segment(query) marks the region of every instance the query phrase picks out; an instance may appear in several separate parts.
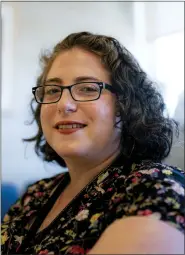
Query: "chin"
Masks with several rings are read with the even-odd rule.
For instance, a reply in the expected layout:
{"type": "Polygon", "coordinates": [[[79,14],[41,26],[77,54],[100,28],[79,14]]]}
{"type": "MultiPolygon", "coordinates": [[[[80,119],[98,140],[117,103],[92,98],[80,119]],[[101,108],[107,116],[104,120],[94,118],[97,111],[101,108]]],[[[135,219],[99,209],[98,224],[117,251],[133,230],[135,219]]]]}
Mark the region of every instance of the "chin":
{"type": "Polygon", "coordinates": [[[80,149],[79,150],[80,146],[76,146],[72,148],[67,147],[58,149],[55,149],[55,150],[59,156],[63,158],[68,157],[76,157],[85,155],[87,150],[86,151],[83,147],[83,151],[82,148],[80,149]]]}
{"type": "Polygon", "coordinates": [[[82,154],[78,152],[79,153],[71,152],[61,152],[57,154],[60,156],[63,160],[64,158],[64,161],[68,159],[73,159],[81,157],[83,157],[83,154],[82,154]]]}

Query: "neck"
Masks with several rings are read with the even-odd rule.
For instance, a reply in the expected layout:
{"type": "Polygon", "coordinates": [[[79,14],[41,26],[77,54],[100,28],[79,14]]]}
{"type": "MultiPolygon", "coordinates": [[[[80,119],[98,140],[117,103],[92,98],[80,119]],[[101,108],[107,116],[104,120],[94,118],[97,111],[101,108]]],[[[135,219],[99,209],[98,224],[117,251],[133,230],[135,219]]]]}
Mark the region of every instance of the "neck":
{"type": "Polygon", "coordinates": [[[76,159],[76,160],[65,159],[66,164],[69,171],[71,181],[70,182],[70,189],[72,189],[76,191],[79,191],[84,187],[97,175],[104,169],[110,165],[119,154],[119,153],[118,149],[116,152],[114,152],[106,157],[97,159],[96,160],[92,159],[90,160],[86,158],[80,159],[76,159]]]}

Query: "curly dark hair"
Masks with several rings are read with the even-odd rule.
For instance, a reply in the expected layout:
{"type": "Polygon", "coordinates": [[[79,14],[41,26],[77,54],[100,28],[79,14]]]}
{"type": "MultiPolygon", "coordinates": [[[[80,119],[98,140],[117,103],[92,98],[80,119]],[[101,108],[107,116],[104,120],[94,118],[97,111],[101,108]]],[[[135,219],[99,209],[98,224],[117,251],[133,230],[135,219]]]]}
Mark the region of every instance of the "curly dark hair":
{"type": "MultiPolygon", "coordinates": [[[[121,152],[127,159],[142,160],[146,160],[161,161],[169,155],[172,145],[174,133],[178,137],[178,126],[177,122],[170,118],[165,114],[166,110],[163,98],[157,89],[155,83],[151,81],[132,54],[114,38],[108,36],[93,34],[89,32],[72,33],[55,46],[51,52],[41,56],[42,72],[37,81],[37,86],[43,84],[46,78],[47,73],[55,59],[62,50],[70,49],[74,47],[79,47],[87,50],[93,52],[101,58],[102,62],[110,73],[111,77],[111,85],[120,90],[117,96],[117,102],[122,123],[121,140],[121,152]]],[[[35,150],[38,156],[42,157],[44,161],[51,162],[56,162],[63,167],[67,166],[64,161],[50,146],[45,139],[43,133],[40,120],[40,116],[41,104],[34,106],[35,100],[31,100],[31,108],[33,115],[33,119],[31,123],[36,122],[38,129],[36,135],[22,141],[35,142],[35,150]]]]}

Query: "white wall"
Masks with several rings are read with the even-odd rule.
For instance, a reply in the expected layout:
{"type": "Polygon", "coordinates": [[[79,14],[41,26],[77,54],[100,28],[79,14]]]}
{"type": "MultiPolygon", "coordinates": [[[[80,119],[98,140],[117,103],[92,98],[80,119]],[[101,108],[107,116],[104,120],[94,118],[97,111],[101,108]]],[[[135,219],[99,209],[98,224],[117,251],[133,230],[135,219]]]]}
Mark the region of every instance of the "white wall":
{"type": "Polygon", "coordinates": [[[161,36],[168,35],[166,34],[174,33],[179,31],[184,30],[184,2],[179,2],[173,1],[175,2],[147,2],[145,3],[146,9],[146,34],[147,40],[153,40],[161,36]]]}

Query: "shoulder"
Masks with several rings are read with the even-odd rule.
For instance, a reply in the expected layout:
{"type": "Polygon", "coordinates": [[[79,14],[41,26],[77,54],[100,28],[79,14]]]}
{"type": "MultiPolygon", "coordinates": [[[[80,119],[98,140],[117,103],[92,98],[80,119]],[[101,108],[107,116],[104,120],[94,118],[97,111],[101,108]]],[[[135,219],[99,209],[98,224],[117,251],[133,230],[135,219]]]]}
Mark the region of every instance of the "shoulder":
{"type": "Polygon", "coordinates": [[[61,173],[49,178],[45,178],[38,181],[28,186],[26,191],[23,195],[21,199],[22,205],[28,205],[29,201],[31,202],[33,200],[36,204],[38,199],[39,203],[45,203],[45,199],[46,201],[51,195],[58,185],[64,178],[66,176],[66,172],[63,173],[61,173]]]}
{"type": "Polygon", "coordinates": [[[42,179],[37,181],[33,183],[28,186],[26,191],[25,194],[32,194],[36,192],[43,191],[51,190],[53,188],[63,179],[66,173],[67,172],[62,172],[64,173],[61,173],[51,177],[42,179]]]}
{"type": "Polygon", "coordinates": [[[127,191],[135,189],[139,189],[139,187],[143,189],[147,188],[149,192],[150,187],[156,188],[156,193],[161,188],[165,188],[166,191],[169,187],[173,188],[179,195],[184,195],[185,177],[185,172],[181,169],[177,167],[168,165],[166,164],[155,162],[144,160],[146,161],[142,161],[139,163],[133,163],[129,169],[126,169],[126,172],[129,172],[129,174],[124,174],[125,169],[123,167],[119,169],[121,170],[123,175],[119,175],[121,180],[119,183],[118,187],[122,192],[125,188],[127,191]]]}
{"type": "Polygon", "coordinates": [[[136,164],[132,164],[131,171],[129,175],[127,176],[126,181],[132,180],[133,182],[137,182],[138,180],[138,185],[140,182],[144,182],[144,180],[148,181],[151,180],[154,184],[155,180],[156,182],[165,181],[169,183],[174,184],[175,182],[180,184],[180,186],[184,187],[185,181],[185,174],[183,170],[177,167],[168,165],[166,164],[149,161],[143,161],[140,163],[136,164]],[[136,177],[135,178],[135,179],[132,178],[136,177]]]}
{"type": "Polygon", "coordinates": [[[124,195],[122,201],[117,205],[116,212],[118,218],[130,216],[150,216],[155,218],[166,222],[174,226],[178,229],[184,232],[185,220],[184,216],[185,212],[184,203],[184,185],[185,179],[183,170],[179,169],[179,168],[160,163],[157,163],[149,161],[144,161],[139,164],[133,164],[130,174],[125,178],[123,184],[119,187],[119,191],[121,194],[124,190],[124,195]]]}
{"type": "Polygon", "coordinates": [[[20,198],[10,207],[8,211],[4,217],[3,222],[6,222],[18,217],[21,215],[25,214],[26,215],[33,211],[35,211],[39,209],[42,205],[46,203],[49,197],[58,185],[65,175],[65,173],[61,173],[49,178],[45,178],[35,182],[35,183],[29,185],[26,190],[20,198]]]}

